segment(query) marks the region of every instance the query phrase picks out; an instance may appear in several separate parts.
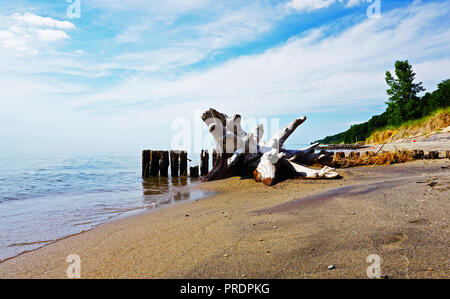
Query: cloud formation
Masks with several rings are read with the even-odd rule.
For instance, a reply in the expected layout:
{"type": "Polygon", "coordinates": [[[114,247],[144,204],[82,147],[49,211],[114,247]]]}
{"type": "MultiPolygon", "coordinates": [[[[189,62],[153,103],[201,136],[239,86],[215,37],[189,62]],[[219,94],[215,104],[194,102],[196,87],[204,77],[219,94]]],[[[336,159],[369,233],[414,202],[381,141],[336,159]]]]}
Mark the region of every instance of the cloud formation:
{"type": "Polygon", "coordinates": [[[0,47],[12,50],[18,55],[35,55],[39,53],[39,49],[46,46],[48,42],[52,43],[70,38],[66,31],[74,30],[76,29],[74,25],[67,21],[61,21],[48,17],[43,17],[29,13],[22,14],[16,13],[9,16],[0,17],[1,22],[0,29],[0,47]]]}
{"type": "Polygon", "coordinates": [[[358,5],[362,2],[368,2],[365,0],[292,0],[286,4],[287,7],[293,9],[300,11],[310,11],[317,10],[330,7],[332,4],[337,3],[344,3],[348,7],[352,7],[358,5]]]}
{"type": "MultiPolygon", "coordinates": [[[[76,28],[71,22],[24,13],[2,17],[0,31],[0,88],[2,92],[2,108],[0,112],[0,128],[0,140],[9,142],[3,146],[42,144],[42,148],[49,149],[45,143],[68,148],[83,147],[89,150],[101,150],[106,148],[138,150],[146,146],[141,136],[149,136],[148,142],[162,148],[170,141],[172,120],[178,117],[193,117],[194,111],[214,107],[227,113],[240,113],[248,117],[285,116],[292,119],[291,114],[328,113],[326,119],[319,121],[310,120],[301,131],[303,144],[318,139],[341,123],[364,120],[365,115],[333,122],[334,116],[365,109],[373,113],[373,107],[383,107],[386,100],[384,74],[399,59],[410,59],[418,78],[428,90],[433,90],[439,81],[447,78],[450,67],[450,22],[447,17],[450,12],[450,4],[446,2],[416,2],[409,6],[384,12],[381,19],[369,19],[365,17],[350,22],[337,19],[313,29],[293,31],[280,42],[271,40],[271,36],[283,22],[291,26],[299,14],[286,14],[284,3],[279,7],[265,7],[258,4],[241,6],[237,9],[220,9],[212,17],[203,11],[201,21],[189,22],[182,17],[184,12],[192,13],[203,6],[205,2],[199,1],[197,6],[176,8],[175,5],[161,15],[174,16],[175,22],[161,23],[150,21],[146,28],[145,18],[129,24],[137,29],[132,37],[128,27],[119,24],[117,31],[108,28],[108,36],[100,40],[96,31],[89,37],[87,28],[97,28],[99,20],[92,20],[93,24],[77,23],[85,28],[76,28]],[[243,55],[241,49],[247,45],[262,40],[261,47],[243,55]],[[231,53],[220,61],[214,58],[229,49],[231,53]],[[74,40],[79,32],[83,32],[86,41],[74,40]],[[321,125],[327,122],[328,127],[317,133],[321,125]],[[125,32],[129,40],[118,39],[125,32]],[[315,130],[306,130],[311,122],[315,130]]],[[[104,1],[105,8],[116,13],[120,7],[105,7],[109,4],[125,5],[124,2],[104,1]]],[[[341,1],[345,5],[355,5],[356,1],[341,1]]],[[[137,4],[145,6],[148,2],[135,0],[137,4]]]]}
{"type": "Polygon", "coordinates": [[[450,27],[434,22],[438,20],[449,23],[444,17],[450,12],[448,4],[431,4],[429,5],[414,5],[406,9],[395,10],[385,15],[383,19],[368,19],[338,34],[330,33],[328,27],[319,28],[304,36],[292,38],[284,44],[273,48],[261,54],[240,57],[207,70],[188,73],[175,79],[165,78],[154,78],[143,75],[137,76],[112,89],[88,97],[77,103],[86,108],[95,102],[94,109],[100,109],[107,106],[109,99],[124,99],[153,107],[155,103],[178,106],[180,100],[200,107],[205,103],[229,111],[238,110],[243,114],[285,113],[286,106],[296,110],[317,110],[348,105],[365,106],[384,103],[385,97],[384,72],[392,67],[396,59],[409,59],[415,67],[427,73],[426,81],[431,89],[437,80],[443,79],[442,70],[449,66],[450,38],[450,27]],[[431,68],[438,63],[442,66],[437,69],[431,68]]]}

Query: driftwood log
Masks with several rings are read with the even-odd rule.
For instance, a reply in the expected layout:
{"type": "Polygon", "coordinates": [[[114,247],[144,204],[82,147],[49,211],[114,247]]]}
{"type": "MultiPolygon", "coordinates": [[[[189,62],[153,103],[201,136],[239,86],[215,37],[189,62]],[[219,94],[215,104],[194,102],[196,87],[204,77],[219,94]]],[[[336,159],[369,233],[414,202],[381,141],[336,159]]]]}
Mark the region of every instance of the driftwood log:
{"type": "Polygon", "coordinates": [[[338,177],[338,173],[334,169],[327,166],[317,170],[303,166],[323,163],[332,160],[333,153],[323,150],[315,154],[315,150],[320,144],[314,144],[305,149],[299,150],[288,150],[283,147],[284,143],[295,130],[300,125],[306,120],[305,116],[296,119],[285,127],[267,142],[261,139],[264,133],[263,124],[258,125],[252,132],[246,133],[241,126],[241,116],[236,114],[230,117],[211,108],[202,114],[202,118],[214,138],[216,146],[215,151],[220,154],[212,169],[204,178],[208,181],[223,179],[235,176],[253,176],[255,180],[270,186],[281,180],[291,178],[322,178],[329,179],[338,177]]]}

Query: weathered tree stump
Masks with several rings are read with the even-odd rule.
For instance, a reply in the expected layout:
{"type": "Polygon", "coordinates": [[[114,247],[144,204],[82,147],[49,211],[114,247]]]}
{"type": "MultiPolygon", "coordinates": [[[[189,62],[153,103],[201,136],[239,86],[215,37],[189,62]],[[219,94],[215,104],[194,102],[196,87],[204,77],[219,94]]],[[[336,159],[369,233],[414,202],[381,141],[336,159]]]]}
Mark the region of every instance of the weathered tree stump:
{"type": "Polygon", "coordinates": [[[167,151],[161,151],[160,154],[160,159],[159,163],[160,175],[162,177],[168,177],[169,160],[169,152],[167,151]]]}
{"type": "Polygon", "coordinates": [[[326,166],[321,169],[310,169],[300,164],[312,165],[318,163],[323,163],[332,159],[333,153],[322,151],[316,154],[317,143],[301,150],[287,150],[283,146],[288,137],[294,132],[296,128],[306,120],[304,116],[295,120],[280,131],[267,142],[261,139],[264,133],[263,125],[259,125],[250,133],[245,132],[241,126],[241,115],[235,115],[230,117],[211,108],[203,113],[202,118],[214,138],[216,146],[215,150],[222,155],[205,178],[209,181],[227,178],[232,176],[253,174],[254,179],[267,185],[272,185],[284,178],[335,178],[339,175],[331,168],[326,166]]]}
{"type": "Polygon", "coordinates": [[[198,178],[199,176],[199,167],[197,166],[193,166],[195,167],[190,167],[189,171],[190,175],[190,177],[194,178],[198,178]]]}
{"type": "Polygon", "coordinates": [[[150,150],[143,150],[142,153],[142,178],[146,178],[149,177],[150,159],[150,150]]]}
{"type": "Polygon", "coordinates": [[[205,176],[208,174],[209,168],[209,155],[208,150],[203,150],[201,151],[200,160],[200,174],[201,176],[205,176]]]}
{"type": "Polygon", "coordinates": [[[179,175],[179,152],[175,151],[170,151],[170,160],[171,176],[174,177],[178,177],[179,175]]]}

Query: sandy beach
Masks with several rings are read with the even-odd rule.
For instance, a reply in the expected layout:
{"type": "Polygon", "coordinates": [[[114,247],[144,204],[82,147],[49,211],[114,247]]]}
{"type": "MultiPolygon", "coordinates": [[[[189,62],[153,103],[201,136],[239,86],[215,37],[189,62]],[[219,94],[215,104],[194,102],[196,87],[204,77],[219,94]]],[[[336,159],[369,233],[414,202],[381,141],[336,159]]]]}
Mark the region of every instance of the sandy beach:
{"type": "Polygon", "coordinates": [[[81,259],[81,278],[366,278],[367,256],[374,253],[380,256],[382,273],[390,278],[450,278],[449,256],[450,174],[450,163],[448,159],[418,161],[388,166],[362,167],[340,170],[342,179],[328,181],[316,180],[288,180],[271,187],[246,179],[235,178],[202,184],[200,187],[217,193],[210,197],[142,213],[101,225],[90,231],[64,239],[39,249],[0,263],[0,278],[66,278],[67,259],[68,254],[78,254],[81,259]],[[329,270],[328,265],[334,265],[335,269],[329,270]]]}

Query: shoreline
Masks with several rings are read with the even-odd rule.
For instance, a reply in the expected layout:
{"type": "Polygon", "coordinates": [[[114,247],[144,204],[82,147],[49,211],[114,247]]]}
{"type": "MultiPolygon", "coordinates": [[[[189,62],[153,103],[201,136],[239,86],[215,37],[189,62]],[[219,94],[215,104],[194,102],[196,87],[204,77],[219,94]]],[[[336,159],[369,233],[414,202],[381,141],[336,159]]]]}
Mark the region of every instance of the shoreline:
{"type": "MultiPolygon", "coordinates": [[[[162,202],[155,204],[151,206],[143,206],[131,208],[121,213],[116,217],[107,219],[103,222],[95,225],[89,228],[84,229],[78,232],[66,235],[55,239],[47,240],[36,241],[31,243],[26,243],[10,244],[7,246],[17,246],[32,245],[36,244],[45,243],[45,244],[35,248],[22,251],[12,256],[9,256],[4,258],[0,258],[0,264],[6,261],[10,260],[27,253],[33,252],[47,246],[68,238],[82,234],[93,230],[100,226],[119,220],[134,216],[143,213],[151,213],[157,210],[171,207],[172,206],[180,204],[203,199],[208,197],[214,195],[214,192],[205,192],[203,195],[197,198],[193,199],[177,201],[173,201],[169,203],[162,202]]],[[[187,193],[191,191],[196,191],[196,187],[198,187],[201,182],[197,181],[193,183],[185,186],[180,187],[176,187],[176,191],[179,192],[187,193]]]]}
{"type": "MultiPolygon", "coordinates": [[[[382,256],[390,264],[395,264],[402,245],[419,246],[414,238],[414,231],[403,226],[421,227],[422,239],[430,239],[437,229],[441,234],[438,244],[434,239],[434,249],[420,255],[420,262],[426,262],[433,253],[442,263],[433,263],[433,271],[415,271],[413,277],[448,277],[448,253],[437,248],[441,245],[449,246],[447,239],[442,239],[448,232],[448,202],[443,199],[448,197],[448,160],[417,161],[389,166],[361,167],[338,170],[344,174],[342,179],[330,181],[292,180],[282,182],[272,187],[267,187],[248,179],[233,178],[222,181],[203,183],[194,187],[216,193],[200,200],[188,201],[162,209],[141,212],[104,223],[86,232],[57,241],[0,263],[0,278],[65,278],[66,256],[75,253],[80,255],[82,263],[82,278],[243,278],[276,278],[333,277],[364,278],[365,272],[359,269],[367,266],[364,258],[356,260],[355,256],[378,250],[385,251],[382,256]],[[410,191],[417,195],[419,191],[442,188],[431,200],[438,202],[436,206],[414,202],[415,213],[429,211],[428,217],[416,217],[409,222],[398,224],[395,219],[406,217],[403,210],[410,208],[401,201],[411,200],[410,191]],[[430,180],[437,176],[437,188],[417,183],[422,178],[430,180]],[[397,215],[380,222],[373,222],[370,217],[385,218],[387,214],[397,215]],[[336,270],[328,271],[326,263],[336,264],[336,270]],[[383,200],[382,193],[392,196],[392,202],[383,200]],[[422,225],[434,227],[432,231],[423,230],[422,225]],[[336,251],[342,251],[340,255],[344,262],[335,257],[336,251]],[[351,232],[361,230],[359,239],[351,232]],[[388,227],[387,231],[380,230],[380,224],[388,227]],[[393,209],[380,209],[384,204],[393,209]],[[352,243],[348,243],[348,238],[356,238],[352,243]],[[374,247],[370,243],[381,243],[374,247]]],[[[386,274],[392,277],[408,277],[394,267],[386,274]]]]}

